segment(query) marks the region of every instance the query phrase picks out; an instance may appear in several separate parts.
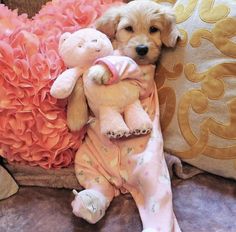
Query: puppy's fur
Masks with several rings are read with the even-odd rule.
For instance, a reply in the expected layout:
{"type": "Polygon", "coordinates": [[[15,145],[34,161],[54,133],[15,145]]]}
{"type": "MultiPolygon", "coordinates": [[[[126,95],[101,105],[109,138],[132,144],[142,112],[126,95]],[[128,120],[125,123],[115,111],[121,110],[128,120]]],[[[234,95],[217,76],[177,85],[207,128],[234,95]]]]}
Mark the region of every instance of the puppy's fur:
{"type": "MultiPolygon", "coordinates": [[[[111,40],[115,49],[119,51],[120,54],[128,56],[141,65],[155,64],[161,52],[162,45],[169,47],[174,47],[180,34],[176,26],[175,20],[175,16],[171,9],[165,7],[150,0],[136,0],[122,6],[109,9],[108,11],[104,13],[102,17],[97,20],[96,24],[96,28],[106,34],[111,40]],[[147,50],[139,54],[138,46],[147,50]]],[[[171,176],[174,168],[175,169],[175,173],[178,177],[186,179],[189,175],[184,174],[181,161],[176,157],[165,152],[165,156],[171,176]]],[[[102,74],[97,78],[96,82],[106,81],[102,74]]]]}
{"type": "Polygon", "coordinates": [[[136,0],[122,6],[109,9],[96,23],[96,28],[109,36],[109,37],[113,43],[114,48],[118,50],[123,55],[128,56],[133,59],[139,64],[154,64],[157,60],[160,54],[162,44],[168,47],[174,47],[179,36],[179,32],[176,27],[175,21],[175,17],[171,9],[165,7],[150,0],[136,0]]]}
{"type": "MultiPolygon", "coordinates": [[[[165,7],[150,0],[136,0],[122,6],[111,8],[98,19],[95,26],[99,30],[106,34],[113,43],[114,49],[118,50],[120,54],[131,58],[141,65],[155,64],[160,54],[162,45],[169,47],[174,47],[180,32],[176,29],[175,17],[171,9],[165,7]]],[[[81,97],[80,91],[76,91],[77,88],[73,92],[73,96],[69,98],[68,104],[67,115],[68,126],[72,131],[76,131],[81,125],[78,120],[78,115],[81,115],[81,108],[77,108],[78,101],[81,97]]],[[[87,75],[93,77],[94,81],[100,84],[106,84],[112,75],[112,73],[104,66],[100,65],[96,65],[89,68],[87,75]]],[[[78,89],[81,86],[77,85],[78,89]]],[[[86,109],[85,105],[83,108],[86,109]]]]}
{"type": "MultiPolygon", "coordinates": [[[[138,0],[127,3],[128,4],[117,7],[111,8],[96,21],[96,28],[106,34],[111,40],[115,49],[118,50],[121,55],[125,55],[135,60],[138,64],[143,65],[154,64],[157,60],[160,54],[162,45],[169,47],[174,47],[179,36],[179,32],[175,23],[175,17],[171,9],[165,7],[150,0],[138,0]]],[[[81,127],[81,123],[78,123],[78,116],[81,109],[77,108],[78,101],[81,97],[80,90],[79,92],[76,87],[73,92],[73,96],[69,98],[68,104],[67,117],[68,125],[71,130],[74,131],[81,127]]],[[[90,68],[87,75],[92,75],[95,81],[99,84],[106,84],[111,76],[112,74],[107,68],[101,65],[95,65],[90,68]]]]}

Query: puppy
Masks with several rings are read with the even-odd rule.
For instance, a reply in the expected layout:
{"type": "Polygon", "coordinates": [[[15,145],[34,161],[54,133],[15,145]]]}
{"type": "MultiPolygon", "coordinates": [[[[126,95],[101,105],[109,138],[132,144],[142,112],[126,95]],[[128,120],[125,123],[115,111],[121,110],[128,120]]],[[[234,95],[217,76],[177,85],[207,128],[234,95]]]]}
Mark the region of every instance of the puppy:
{"type": "MultiPolygon", "coordinates": [[[[169,47],[174,47],[178,38],[180,35],[175,23],[175,16],[172,9],[165,7],[150,0],[138,0],[130,2],[126,5],[109,9],[96,23],[96,28],[106,34],[111,40],[115,49],[122,55],[128,56],[134,60],[140,65],[144,65],[155,64],[158,59],[161,52],[162,45],[169,47]]],[[[171,176],[173,172],[172,169],[177,170],[175,174],[181,178],[183,175],[181,162],[178,158],[165,153],[165,156],[171,176]]],[[[91,71],[97,73],[95,81],[99,83],[105,83],[108,81],[109,77],[107,70],[102,67],[95,66],[91,71]]]]}
{"type": "MultiPolygon", "coordinates": [[[[112,141],[101,135],[99,128],[99,121],[96,121],[90,125],[84,142],[77,152],[75,160],[75,171],[79,182],[86,189],[78,193],[74,191],[76,196],[72,204],[74,214],[79,217],[83,218],[91,223],[97,223],[105,214],[106,210],[114,197],[121,193],[130,192],[134,199],[137,205],[143,225],[143,232],[153,232],[162,231],[181,232],[173,212],[171,186],[167,167],[164,161],[163,147],[163,143],[159,121],[159,109],[157,91],[154,80],[155,64],[160,54],[162,45],[169,47],[174,47],[176,43],[179,33],[175,24],[175,18],[171,11],[154,2],[147,0],[134,1],[122,6],[110,9],[96,22],[96,28],[106,34],[111,40],[115,49],[122,55],[128,56],[134,60],[139,64],[142,74],[139,78],[140,87],[143,91],[140,95],[141,102],[145,106],[153,121],[153,129],[152,134],[125,140],[112,141]]],[[[99,77],[95,75],[95,80],[99,83],[106,81],[107,75],[101,81],[106,70],[101,68],[99,72],[99,77]]],[[[98,65],[95,69],[99,69],[98,65]]],[[[136,117],[138,121],[138,115],[136,117]]]]}
{"type": "Polygon", "coordinates": [[[161,6],[161,5],[149,0],[137,0],[120,7],[112,8],[105,13],[96,23],[96,28],[109,36],[109,37],[113,43],[114,48],[118,50],[120,54],[128,56],[141,65],[148,64],[154,64],[157,60],[160,54],[162,45],[169,47],[174,47],[180,34],[175,25],[175,17],[171,9],[161,6]]]}

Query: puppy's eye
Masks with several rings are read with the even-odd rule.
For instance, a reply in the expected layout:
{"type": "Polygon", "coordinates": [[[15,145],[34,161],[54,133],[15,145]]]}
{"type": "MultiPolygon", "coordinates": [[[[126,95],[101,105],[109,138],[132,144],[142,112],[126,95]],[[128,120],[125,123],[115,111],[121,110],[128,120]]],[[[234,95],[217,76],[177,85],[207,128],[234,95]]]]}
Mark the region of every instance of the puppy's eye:
{"type": "Polygon", "coordinates": [[[129,32],[133,32],[133,30],[132,26],[128,26],[124,28],[125,30],[129,32]]]}
{"type": "Polygon", "coordinates": [[[154,26],[151,26],[149,29],[149,33],[152,33],[150,34],[155,33],[159,31],[159,29],[154,26]]]}

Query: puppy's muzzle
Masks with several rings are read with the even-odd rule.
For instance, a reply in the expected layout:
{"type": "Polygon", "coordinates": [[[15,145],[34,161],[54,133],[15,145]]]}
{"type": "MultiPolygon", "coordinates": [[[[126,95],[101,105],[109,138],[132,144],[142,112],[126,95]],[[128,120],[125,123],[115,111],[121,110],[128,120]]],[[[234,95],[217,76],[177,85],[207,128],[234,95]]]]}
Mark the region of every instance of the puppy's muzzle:
{"type": "Polygon", "coordinates": [[[145,45],[138,45],[136,48],[136,53],[140,56],[145,56],[148,52],[149,48],[145,45]]]}

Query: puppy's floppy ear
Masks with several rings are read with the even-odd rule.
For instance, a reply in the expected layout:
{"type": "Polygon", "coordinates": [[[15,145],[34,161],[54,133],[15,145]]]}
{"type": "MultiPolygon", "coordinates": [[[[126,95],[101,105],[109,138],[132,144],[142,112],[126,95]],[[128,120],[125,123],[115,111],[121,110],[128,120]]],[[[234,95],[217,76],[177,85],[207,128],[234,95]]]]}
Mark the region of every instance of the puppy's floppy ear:
{"type": "Polygon", "coordinates": [[[166,47],[173,47],[176,45],[177,41],[177,40],[180,36],[180,33],[176,25],[176,18],[174,13],[173,10],[167,7],[162,7],[158,10],[160,11],[159,15],[161,16],[161,25],[162,23],[161,30],[161,39],[163,43],[166,47]]]}
{"type": "Polygon", "coordinates": [[[111,8],[106,11],[95,23],[95,25],[96,29],[104,33],[105,34],[112,40],[115,36],[117,26],[120,20],[120,17],[121,7],[117,7],[115,8],[111,8]]]}

